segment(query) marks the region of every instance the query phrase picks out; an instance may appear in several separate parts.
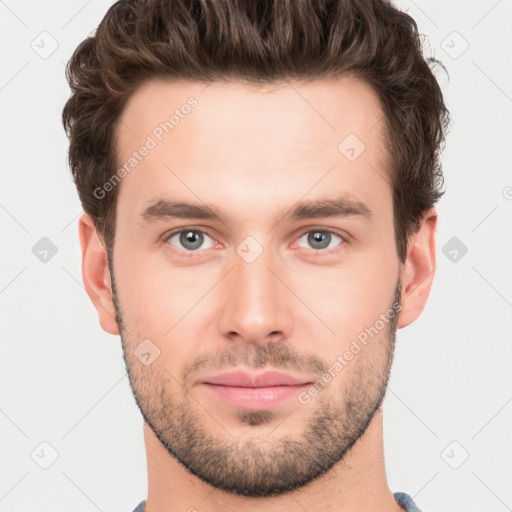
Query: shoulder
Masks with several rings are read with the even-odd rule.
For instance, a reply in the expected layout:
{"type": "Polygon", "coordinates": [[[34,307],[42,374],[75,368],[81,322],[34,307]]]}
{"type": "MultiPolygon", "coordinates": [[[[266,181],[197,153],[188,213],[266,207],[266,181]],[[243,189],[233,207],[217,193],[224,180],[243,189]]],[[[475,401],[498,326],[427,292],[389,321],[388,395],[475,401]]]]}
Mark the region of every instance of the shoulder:
{"type": "MultiPolygon", "coordinates": [[[[422,512],[418,507],[413,500],[411,496],[404,492],[394,492],[393,494],[398,504],[402,506],[406,512],[422,512]]],[[[141,512],[143,512],[141,508],[141,512]]]]}
{"type": "Polygon", "coordinates": [[[144,509],[146,501],[144,500],[139,503],[139,504],[134,510],[133,512],[144,512],[144,509]]]}

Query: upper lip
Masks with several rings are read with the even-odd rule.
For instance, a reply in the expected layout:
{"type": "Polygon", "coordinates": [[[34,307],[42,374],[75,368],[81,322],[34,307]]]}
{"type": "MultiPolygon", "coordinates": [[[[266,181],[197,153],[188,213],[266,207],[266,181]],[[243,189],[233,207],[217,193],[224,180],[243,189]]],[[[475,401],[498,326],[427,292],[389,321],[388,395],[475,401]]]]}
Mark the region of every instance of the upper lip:
{"type": "Polygon", "coordinates": [[[252,388],[288,385],[300,385],[311,383],[306,379],[297,378],[291,375],[276,371],[267,371],[263,373],[249,373],[242,371],[231,371],[202,379],[202,383],[240,387],[254,387],[252,388]]]}

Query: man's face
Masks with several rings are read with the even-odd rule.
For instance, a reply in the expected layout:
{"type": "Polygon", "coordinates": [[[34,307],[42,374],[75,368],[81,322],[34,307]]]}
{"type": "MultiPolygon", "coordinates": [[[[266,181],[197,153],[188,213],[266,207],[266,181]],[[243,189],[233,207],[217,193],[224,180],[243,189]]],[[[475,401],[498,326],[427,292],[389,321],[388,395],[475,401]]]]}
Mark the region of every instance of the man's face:
{"type": "Polygon", "coordinates": [[[144,418],[166,449],[193,474],[217,488],[249,496],[279,494],[307,484],[339,462],[365,430],[382,402],[391,367],[396,326],[393,310],[400,298],[400,267],[394,238],[392,196],[385,164],[382,111],[373,90],[359,81],[345,79],[258,89],[247,85],[149,82],[130,99],[119,126],[119,164],[124,165],[143,144],[150,148],[119,185],[115,244],[111,266],[117,316],[131,386],[144,418]],[[235,369],[258,374],[270,369],[293,375],[302,383],[317,383],[316,394],[311,384],[287,389],[279,400],[270,389],[246,392],[204,382],[235,369]],[[167,201],[210,207],[220,214],[220,219],[186,213],[187,217],[173,216],[167,201]],[[314,209],[298,209],[299,203],[345,200],[336,217],[314,209]],[[175,112],[179,110],[169,133],[157,128],[175,112]],[[191,108],[182,107],[191,96],[198,102],[191,108]]]}

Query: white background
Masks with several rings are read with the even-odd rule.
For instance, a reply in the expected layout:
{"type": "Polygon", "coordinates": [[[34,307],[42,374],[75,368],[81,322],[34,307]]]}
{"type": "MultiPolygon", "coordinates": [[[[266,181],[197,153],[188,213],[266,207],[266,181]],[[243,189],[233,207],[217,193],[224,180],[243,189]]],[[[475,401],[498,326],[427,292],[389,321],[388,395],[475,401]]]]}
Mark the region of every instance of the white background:
{"type": "MultiPolygon", "coordinates": [[[[69,94],[63,68],[77,45],[96,27],[111,4],[105,1],[30,2],[0,1],[0,33],[3,62],[0,68],[1,147],[0,217],[2,236],[0,274],[1,342],[0,373],[1,385],[0,426],[1,441],[0,508],[3,512],[60,511],[131,511],[147,495],[146,466],[141,417],[131,394],[122,358],[120,339],[102,332],[95,310],[82,285],[77,218],[82,211],[66,160],[67,142],[61,122],[61,110],[69,94]],[[34,255],[31,248],[45,236],[57,247],[57,253],[45,264],[34,255]],[[49,460],[52,450],[41,442],[48,442],[59,454],[53,465],[43,470],[30,455],[36,450],[49,460]],[[57,51],[43,59],[33,48],[43,37],[47,51],[58,42],[57,51]]],[[[439,76],[453,120],[443,160],[447,192],[438,205],[438,262],[434,285],[425,312],[415,324],[398,332],[396,355],[385,405],[385,453],[390,490],[409,492],[423,512],[501,511],[512,510],[512,314],[512,57],[512,0],[443,1],[398,1],[398,6],[411,14],[430,43],[430,52],[443,61],[450,77],[439,76]],[[454,262],[443,253],[443,247],[455,236],[469,251],[454,262]]]]}

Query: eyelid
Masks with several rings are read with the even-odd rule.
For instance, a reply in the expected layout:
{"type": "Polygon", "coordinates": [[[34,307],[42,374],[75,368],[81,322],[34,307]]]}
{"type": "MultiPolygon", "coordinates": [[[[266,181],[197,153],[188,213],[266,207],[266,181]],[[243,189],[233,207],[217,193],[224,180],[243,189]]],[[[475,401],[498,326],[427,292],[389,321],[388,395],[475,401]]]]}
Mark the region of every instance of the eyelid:
{"type": "Polygon", "coordinates": [[[307,226],[298,230],[299,235],[296,235],[296,237],[300,237],[307,233],[318,231],[338,235],[344,242],[348,242],[349,238],[350,238],[348,234],[343,231],[334,228],[330,228],[322,226],[307,226]]]}
{"type": "Polygon", "coordinates": [[[309,252],[315,255],[328,255],[333,254],[339,250],[340,250],[340,247],[348,243],[349,236],[335,229],[318,226],[315,227],[309,226],[298,232],[300,233],[294,237],[294,241],[295,239],[294,245],[296,245],[301,238],[308,233],[317,232],[330,233],[328,234],[334,235],[340,238],[341,242],[334,247],[327,249],[305,249],[309,252]]]}
{"type": "MultiPolygon", "coordinates": [[[[350,237],[346,233],[341,233],[336,229],[319,226],[305,226],[293,235],[294,239],[293,245],[295,245],[300,238],[306,234],[317,231],[336,235],[342,240],[338,245],[330,249],[309,249],[309,252],[320,255],[323,254],[331,254],[337,251],[339,247],[348,243],[350,237]]],[[[173,236],[188,231],[192,231],[200,233],[209,237],[216,243],[219,243],[214,236],[209,233],[207,228],[191,226],[187,226],[185,227],[180,227],[167,232],[162,235],[161,239],[164,244],[173,236]]],[[[196,251],[189,251],[175,247],[175,249],[191,257],[195,254],[199,254],[207,249],[199,249],[196,251]]]]}
{"type": "MultiPolygon", "coordinates": [[[[180,227],[165,233],[161,236],[161,241],[163,244],[167,244],[169,239],[174,236],[183,232],[191,231],[205,235],[212,239],[216,243],[218,243],[216,239],[204,228],[197,227],[191,226],[185,227],[180,227]]],[[[173,246],[177,250],[188,255],[192,255],[195,253],[199,253],[202,251],[204,252],[205,249],[200,249],[196,251],[192,251],[183,249],[173,246]]]]}

